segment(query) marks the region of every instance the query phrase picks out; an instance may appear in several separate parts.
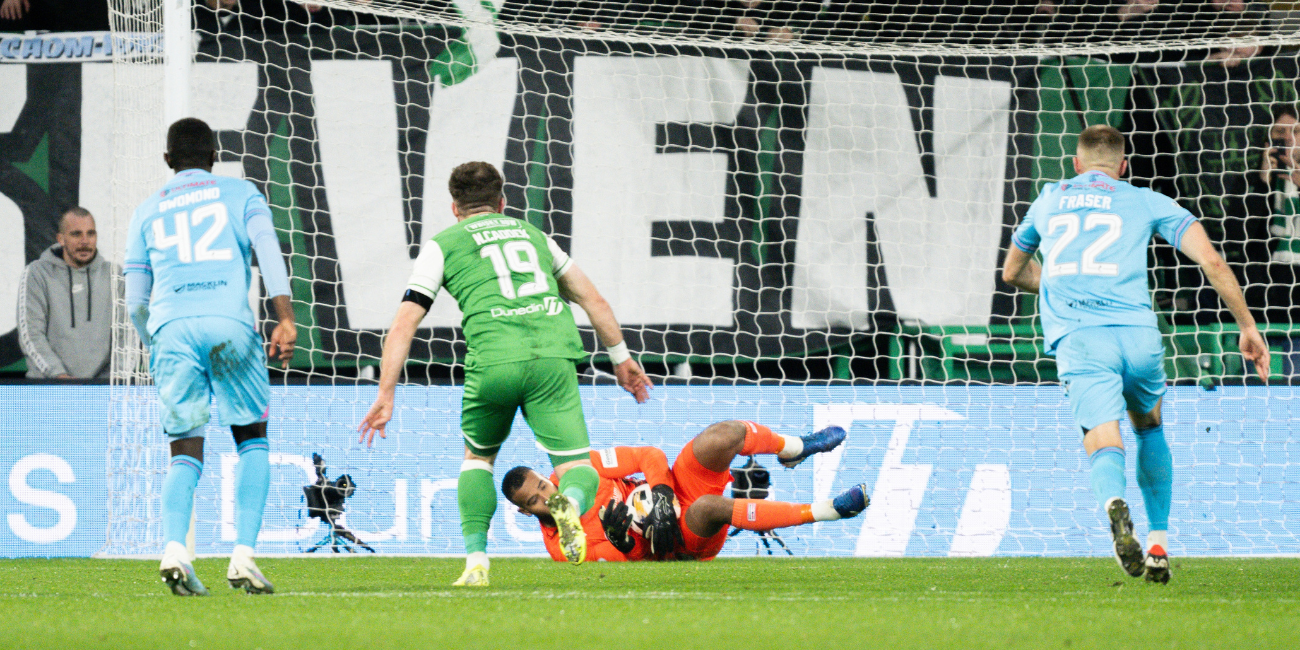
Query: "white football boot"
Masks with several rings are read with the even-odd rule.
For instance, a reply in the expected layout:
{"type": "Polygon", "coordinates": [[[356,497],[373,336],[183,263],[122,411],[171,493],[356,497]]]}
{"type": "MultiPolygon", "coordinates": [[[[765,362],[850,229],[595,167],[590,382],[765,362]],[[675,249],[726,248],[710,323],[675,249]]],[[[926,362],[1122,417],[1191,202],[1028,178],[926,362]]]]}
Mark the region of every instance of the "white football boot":
{"type": "Polygon", "coordinates": [[[196,573],[190,561],[189,553],[186,547],[178,542],[172,541],[167,544],[165,548],[159,571],[163,582],[167,584],[174,595],[181,596],[208,596],[208,591],[197,577],[196,573]]]}
{"type": "Polygon", "coordinates": [[[253,549],[245,545],[236,545],[228,567],[227,578],[231,588],[243,588],[248,594],[270,594],[274,592],[274,586],[261,572],[253,560],[253,549]]]}

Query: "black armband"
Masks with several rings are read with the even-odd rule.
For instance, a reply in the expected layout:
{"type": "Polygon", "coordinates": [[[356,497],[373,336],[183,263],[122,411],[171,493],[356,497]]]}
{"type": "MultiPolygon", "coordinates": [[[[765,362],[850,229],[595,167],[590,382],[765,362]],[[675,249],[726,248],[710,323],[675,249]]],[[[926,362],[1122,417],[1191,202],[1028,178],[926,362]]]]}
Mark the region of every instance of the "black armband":
{"type": "Polygon", "coordinates": [[[430,309],[433,303],[433,299],[422,293],[408,288],[403,295],[402,302],[412,302],[424,308],[426,311],[430,309]]]}

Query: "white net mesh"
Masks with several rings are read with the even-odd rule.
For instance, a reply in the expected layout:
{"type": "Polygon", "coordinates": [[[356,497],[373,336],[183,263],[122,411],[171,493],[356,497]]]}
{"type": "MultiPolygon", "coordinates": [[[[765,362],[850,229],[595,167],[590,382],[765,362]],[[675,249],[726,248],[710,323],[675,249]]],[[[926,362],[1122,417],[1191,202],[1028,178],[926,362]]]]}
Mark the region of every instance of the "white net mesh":
{"type": "MultiPolygon", "coordinates": [[[[1295,144],[1280,107],[1296,99],[1295,26],[1282,11],[1247,3],[845,3],[835,2],[515,3],[339,1],[307,6],[269,1],[214,10],[197,6],[190,106],[219,133],[218,174],[244,177],[261,186],[272,207],[290,272],[301,349],[289,372],[272,369],[273,485],[262,542],[267,552],[305,551],[323,532],[302,504],[313,452],[360,485],[348,508],[348,525],[383,552],[454,553],[460,550],[454,489],[462,445],[458,425],[464,343],[454,300],[440,296],[416,337],[390,438],[365,451],[352,433],[371,400],[381,343],[421,243],[453,222],[444,183],[453,165],[483,159],[503,169],[508,214],[540,226],[574,257],[614,307],[630,345],[662,388],[642,407],[609,384],[609,362],[578,312],[590,360],[580,364],[593,447],[651,443],[673,453],[709,422],[752,418],[790,434],[836,422],[851,428],[849,445],[800,473],[776,472],[775,497],[795,501],[818,500],[863,479],[876,489],[866,520],[790,531],[797,554],[1084,554],[1109,552],[1084,475],[1086,461],[1038,325],[1035,300],[1002,284],[997,271],[1011,234],[1043,182],[1072,176],[1073,133],[1102,121],[1129,133],[1133,182],[1176,197],[1203,221],[1242,280],[1272,339],[1278,377],[1291,375],[1290,261],[1295,184],[1257,170],[1295,144]]],[[[1161,244],[1153,254],[1152,288],[1165,339],[1172,388],[1165,411],[1177,465],[1174,524],[1177,553],[1300,553],[1294,526],[1282,514],[1300,494],[1289,388],[1249,388],[1230,319],[1188,261],[1161,244]]],[[[118,333],[110,461],[110,555],[159,551],[158,492],[167,461],[154,403],[128,323],[118,333]]],[[[135,55],[114,61],[114,214],[120,235],[133,207],[161,181],[162,61],[135,55]]],[[[233,541],[233,447],[213,420],[198,505],[198,552],[217,552],[233,541]]],[[[540,553],[536,526],[502,506],[494,519],[492,553],[540,553]]],[[[159,33],[159,7],[113,0],[115,31],[159,33]]],[[[549,465],[520,420],[497,466],[549,465]]]]}
{"type": "Polygon", "coordinates": [[[591,40],[633,41],[671,45],[732,45],[749,49],[793,52],[918,55],[1010,53],[1033,54],[1086,54],[1293,43],[1298,25],[1288,17],[1291,4],[1230,0],[1190,1],[1142,0],[1102,1],[1003,0],[991,2],[923,2],[919,0],[852,2],[793,0],[687,0],[616,3],[597,0],[570,2],[507,1],[475,4],[460,1],[370,0],[339,0],[316,5],[334,9],[323,13],[297,6],[280,7],[277,3],[236,7],[241,24],[272,32],[289,23],[291,29],[392,23],[376,16],[533,36],[578,37],[591,40]]]}

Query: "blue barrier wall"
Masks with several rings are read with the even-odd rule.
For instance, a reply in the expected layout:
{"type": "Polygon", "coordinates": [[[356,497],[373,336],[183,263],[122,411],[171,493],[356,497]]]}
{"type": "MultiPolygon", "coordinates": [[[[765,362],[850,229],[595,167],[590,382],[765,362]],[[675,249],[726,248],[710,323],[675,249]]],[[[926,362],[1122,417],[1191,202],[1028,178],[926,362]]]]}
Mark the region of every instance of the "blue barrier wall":
{"type": "MultiPolygon", "coordinates": [[[[666,387],[655,390],[651,404],[637,405],[616,387],[583,388],[594,447],[654,443],[672,456],[708,423],[731,418],[755,419],[783,433],[798,433],[836,422],[851,434],[841,452],[821,456],[792,471],[782,470],[769,458],[775,498],[800,502],[829,497],[859,481],[871,486],[873,505],[861,518],[782,531],[786,541],[798,556],[1107,555],[1110,541],[1089,489],[1080,438],[1059,387],[998,387],[666,387]]],[[[323,534],[318,521],[306,517],[301,486],[311,481],[310,455],[322,452],[334,477],[347,472],[360,487],[348,504],[347,524],[382,553],[461,553],[454,487],[461,457],[458,387],[402,387],[390,436],[369,449],[357,443],[354,428],[375,394],[371,387],[288,387],[273,390],[273,483],[259,551],[299,554],[323,534]]],[[[1174,504],[1171,519],[1171,552],[1180,555],[1300,554],[1300,440],[1292,429],[1300,417],[1300,392],[1291,388],[1221,388],[1216,391],[1171,387],[1165,406],[1166,428],[1175,458],[1174,504]]],[[[0,556],[87,556],[104,548],[107,526],[108,387],[0,386],[0,556]]],[[[199,553],[227,553],[233,542],[234,449],[227,432],[211,426],[197,504],[199,553]]],[[[494,519],[489,551],[495,554],[543,554],[536,524],[502,502],[494,519]]],[[[550,469],[521,420],[497,462],[497,479],[516,463],[550,469]]],[[[728,543],[723,555],[754,554],[757,539],[746,532],[728,543]]],[[[1147,529],[1130,457],[1129,494],[1140,534],[1147,529]]],[[[161,433],[145,441],[162,450],[161,433]]],[[[145,527],[141,536],[157,535],[156,527],[145,527]]],[[[159,461],[146,475],[165,469],[159,461]]],[[[143,481],[154,491],[161,481],[143,481]]]]}
{"type": "Polygon", "coordinates": [[[107,387],[0,386],[0,465],[0,556],[87,556],[105,544],[107,520],[106,467],[107,387]]]}

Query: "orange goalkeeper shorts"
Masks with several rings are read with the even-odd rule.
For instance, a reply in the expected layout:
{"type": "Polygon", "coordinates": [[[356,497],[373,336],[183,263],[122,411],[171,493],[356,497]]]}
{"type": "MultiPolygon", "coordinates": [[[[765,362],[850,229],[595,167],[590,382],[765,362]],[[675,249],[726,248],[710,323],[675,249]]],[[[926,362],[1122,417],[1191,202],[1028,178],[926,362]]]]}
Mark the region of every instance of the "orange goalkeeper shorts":
{"type": "Polygon", "coordinates": [[[721,550],[726,540],[729,526],[725,526],[715,534],[707,538],[696,535],[690,531],[685,521],[685,514],[691,504],[700,497],[709,494],[722,496],[727,485],[732,479],[729,469],[719,472],[707,469],[694,457],[693,440],[684,447],[675,460],[672,469],[676,493],[681,509],[679,520],[683,541],[678,550],[678,556],[688,556],[698,560],[709,560],[716,556],[721,550]]]}

